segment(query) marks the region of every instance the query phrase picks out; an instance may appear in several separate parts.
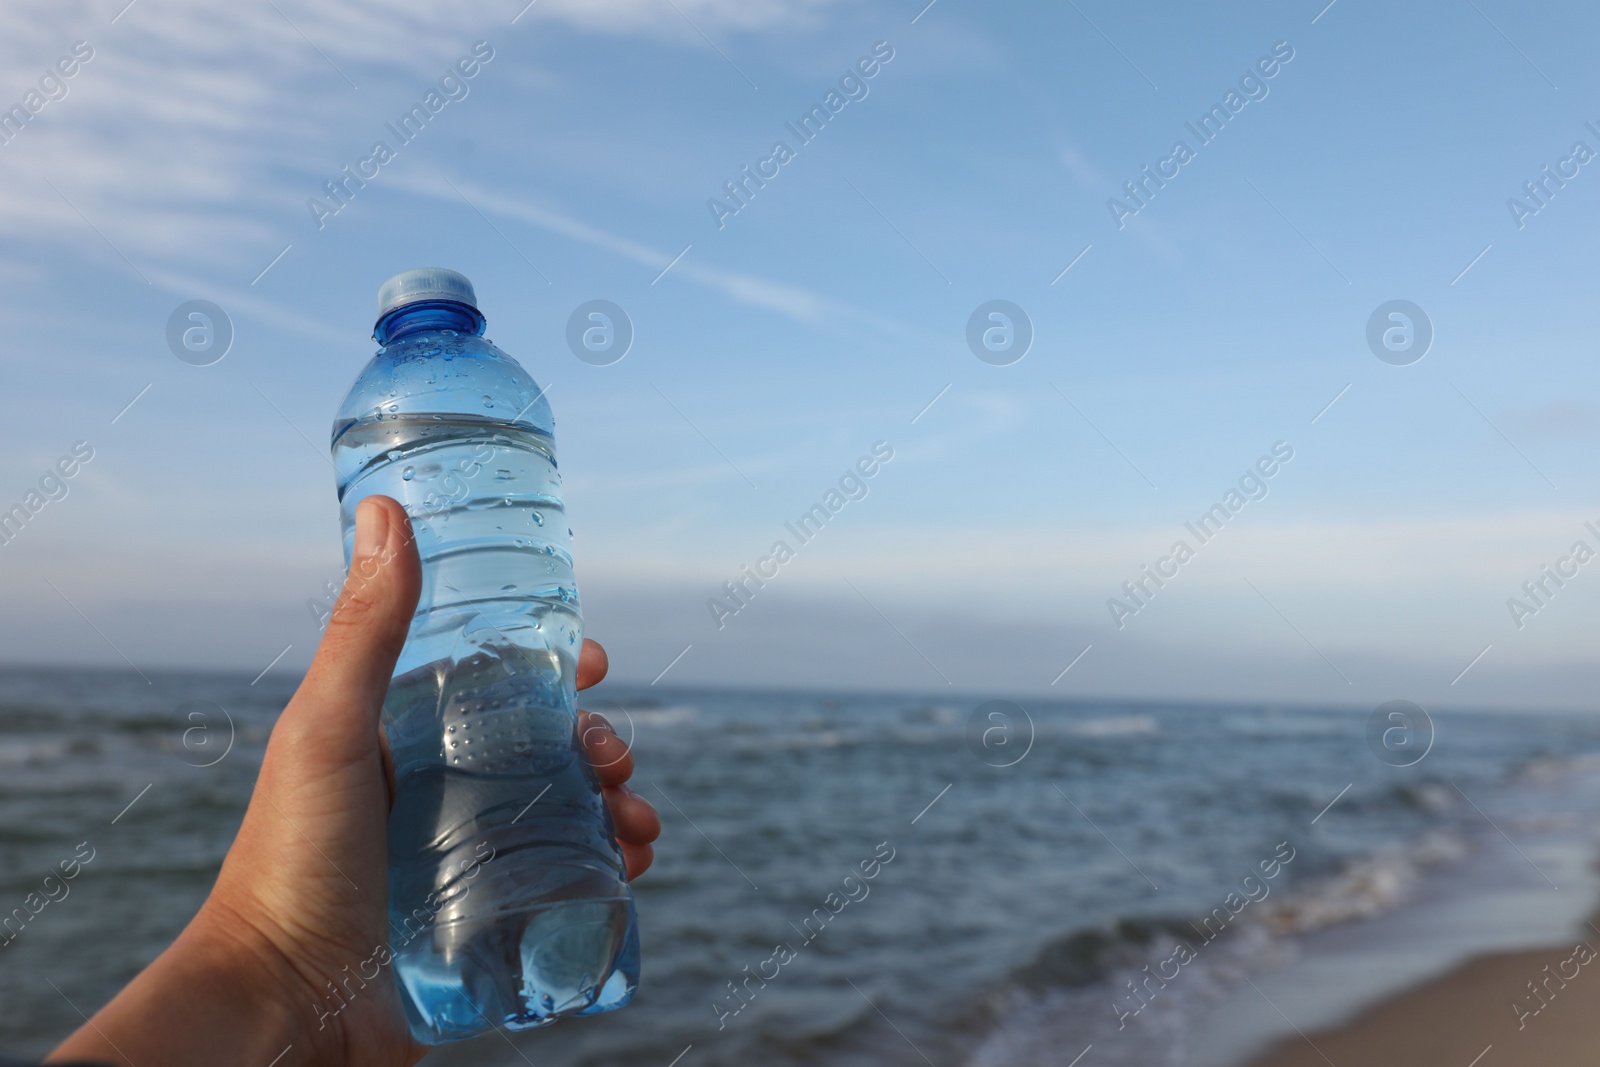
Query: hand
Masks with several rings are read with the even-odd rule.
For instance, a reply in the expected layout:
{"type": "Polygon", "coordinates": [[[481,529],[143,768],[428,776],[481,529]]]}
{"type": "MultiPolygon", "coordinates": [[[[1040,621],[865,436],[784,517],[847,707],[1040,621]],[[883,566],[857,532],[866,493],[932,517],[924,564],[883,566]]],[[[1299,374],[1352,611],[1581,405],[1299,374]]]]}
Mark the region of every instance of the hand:
{"type": "MultiPolygon", "coordinates": [[[[386,827],[394,776],[380,726],[381,706],[419,596],[420,565],[409,520],[398,502],[377,496],[359,504],[350,572],[307,676],[274,727],[250,804],[209,898],[173,944],[48,1058],[165,1066],[234,1063],[293,1067],[300,1064],[410,1065],[428,1050],[411,1039],[390,968],[361,983],[362,964],[369,976],[376,948],[388,944],[386,827]]],[[[581,712],[579,736],[601,780],[631,879],[649,867],[660,823],[653,806],[625,786],[634,764],[627,746],[600,716],[581,712]]],[[[576,683],[580,690],[598,683],[607,671],[607,656],[597,642],[583,642],[576,683]]]]}

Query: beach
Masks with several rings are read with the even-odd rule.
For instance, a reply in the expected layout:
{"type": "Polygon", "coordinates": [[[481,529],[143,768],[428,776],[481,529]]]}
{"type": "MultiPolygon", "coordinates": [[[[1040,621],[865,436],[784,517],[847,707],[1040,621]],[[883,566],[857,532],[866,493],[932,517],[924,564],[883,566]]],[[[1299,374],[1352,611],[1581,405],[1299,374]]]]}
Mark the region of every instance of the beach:
{"type": "Polygon", "coordinates": [[[1595,1063],[1600,1048],[1600,852],[1596,846],[1597,780],[1591,760],[1581,760],[1556,773],[1548,765],[1523,775],[1493,816],[1482,814],[1483,836],[1469,854],[1426,873],[1401,906],[1364,920],[1327,927],[1303,936],[1291,964],[1257,974],[1229,1001],[1220,1005],[1214,1032],[1228,1035],[1197,1061],[1211,1067],[1289,1067],[1323,1065],[1494,1067],[1498,1064],[1536,1064],[1546,1067],[1595,1063]]]}
{"type": "MultiPolygon", "coordinates": [[[[1410,990],[1386,998],[1338,1027],[1286,1038],[1248,1067],[1321,1067],[1359,1063],[1365,1067],[1494,1067],[1501,1064],[1536,1064],[1542,1067],[1576,1067],[1594,1064],[1600,1056],[1600,972],[1592,957],[1587,966],[1576,963],[1573,943],[1541,949],[1485,955],[1410,990]],[[1536,1014],[1520,1015],[1511,1005],[1530,1005],[1529,981],[1547,982],[1547,1000],[1536,1014]]],[[[1600,943],[1591,931],[1590,943],[1600,943]]]]}
{"type": "Polygon", "coordinates": [[[1219,1005],[1190,1062],[1205,1067],[1290,1067],[1294,1065],[1453,1065],[1539,1064],[1546,1067],[1595,1062],[1600,1040],[1600,917],[1595,914],[1600,887],[1595,810],[1599,781],[1587,759],[1558,772],[1536,767],[1501,797],[1502,807],[1481,815],[1482,836],[1466,854],[1428,869],[1392,910],[1301,934],[1287,965],[1256,972],[1219,1005]]]}

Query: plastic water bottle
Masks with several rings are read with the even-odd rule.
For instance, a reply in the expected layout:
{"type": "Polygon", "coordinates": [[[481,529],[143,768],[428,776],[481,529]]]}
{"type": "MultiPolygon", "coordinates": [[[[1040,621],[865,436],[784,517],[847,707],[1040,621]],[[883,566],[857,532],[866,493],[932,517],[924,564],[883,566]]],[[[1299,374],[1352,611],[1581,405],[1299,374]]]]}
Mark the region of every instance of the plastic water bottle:
{"type": "Polygon", "coordinates": [[[381,286],[375,337],[380,346],[343,401],[332,435],[348,567],[358,503],[371,494],[388,495],[404,505],[412,521],[422,562],[422,595],[389,688],[382,717],[394,763],[396,794],[388,829],[390,952],[412,1034],[429,1045],[469,1037],[495,1026],[521,1029],[618,1008],[630,1001],[638,981],[639,951],[633,899],[596,774],[580,750],[576,727],[575,676],[581,641],[581,621],[548,403],[528,373],[487,339],[471,283],[453,270],[421,269],[398,274],[381,286]]]}

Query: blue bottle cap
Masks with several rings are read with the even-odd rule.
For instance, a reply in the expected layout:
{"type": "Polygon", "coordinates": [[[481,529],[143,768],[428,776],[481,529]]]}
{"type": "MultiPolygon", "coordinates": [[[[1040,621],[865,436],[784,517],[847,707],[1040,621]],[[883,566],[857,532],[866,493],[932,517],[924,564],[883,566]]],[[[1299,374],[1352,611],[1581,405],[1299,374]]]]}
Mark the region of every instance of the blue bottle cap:
{"type": "Polygon", "coordinates": [[[464,304],[477,310],[475,292],[469,280],[458,272],[443,268],[419,268],[401,272],[391,277],[380,287],[378,295],[378,319],[398,308],[413,303],[430,300],[446,300],[464,304]]]}

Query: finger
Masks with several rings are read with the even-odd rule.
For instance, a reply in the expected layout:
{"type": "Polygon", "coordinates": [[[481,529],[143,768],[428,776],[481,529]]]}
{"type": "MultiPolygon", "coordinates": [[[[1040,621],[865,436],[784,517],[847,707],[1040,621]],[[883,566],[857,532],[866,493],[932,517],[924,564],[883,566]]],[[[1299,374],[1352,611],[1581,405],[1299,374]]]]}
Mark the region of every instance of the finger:
{"type": "Polygon", "coordinates": [[[395,664],[404,643],[420,591],[420,563],[409,520],[400,504],[388,497],[374,496],[359,503],[351,561],[342,591],[334,607],[312,665],[293,704],[320,718],[319,727],[331,743],[340,737],[370,742],[395,664]]]}
{"type": "Polygon", "coordinates": [[[587,711],[579,711],[580,739],[586,754],[604,786],[617,786],[628,780],[634,771],[634,761],[629,747],[616,733],[609,721],[599,714],[587,711]]]}
{"type": "Polygon", "coordinates": [[[603,789],[604,800],[611,812],[618,842],[647,846],[659,837],[661,829],[661,820],[654,806],[646,799],[626,786],[603,789]]]}
{"type": "Polygon", "coordinates": [[[597,642],[591,639],[585,638],[581,646],[576,681],[577,690],[583,690],[598,684],[606,676],[608,669],[608,657],[603,647],[597,642]]]}
{"type": "Polygon", "coordinates": [[[628,880],[635,879],[649,868],[653,861],[653,847],[648,844],[635,844],[623,842],[621,846],[624,858],[628,880]]]}

